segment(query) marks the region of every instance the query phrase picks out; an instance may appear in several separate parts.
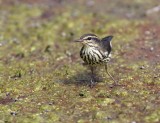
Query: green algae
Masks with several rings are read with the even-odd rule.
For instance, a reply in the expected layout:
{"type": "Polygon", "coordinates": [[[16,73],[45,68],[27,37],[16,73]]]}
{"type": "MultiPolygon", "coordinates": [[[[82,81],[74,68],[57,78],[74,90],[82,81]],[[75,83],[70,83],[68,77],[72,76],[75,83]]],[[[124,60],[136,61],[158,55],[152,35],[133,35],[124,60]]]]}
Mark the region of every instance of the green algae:
{"type": "MultiPolygon", "coordinates": [[[[140,40],[144,40],[145,34],[143,34],[142,27],[152,23],[147,20],[129,20],[125,18],[122,19],[111,14],[106,15],[100,14],[95,14],[91,12],[84,14],[85,10],[75,10],[74,12],[72,7],[68,7],[64,8],[63,12],[51,16],[49,19],[42,16],[46,11],[46,7],[38,6],[29,6],[25,4],[18,5],[8,6],[4,10],[4,6],[0,8],[2,11],[0,21],[1,28],[0,39],[0,121],[5,122],[44,122],[77,122],[81,123],[88,122],[109,122],[113,123],[126,122],[143,122],[154,123],[159,122],[159,87],[158,87],[160,80],[158,74],[160,65],[154,61],[150,61],[150,59],[138,58],[142,56],[136,54],[142,51],[140,48],[138,42],[140,40]],[[82,65],[79,56],[80,45],[72,42],[75,39],[86,32],[93,32],[102,37],[106,35],[113,35],[113,59],[109,65],[109,69],[120,85],[111,87],[112,82],[103,69],[98,72],[102,76],[102,80],[96,84],[96,86],[91,89],[88,85],[89,81],[90,81],[87,68],[82,65]],[[124,55],[128,53],[130,55],[124,55]]],[[[153,46],[149,42],[146,47],[153,46]]],[[[144,4],[142,1],[135,1],[138,3],[144,4]]],[[[150,38],[145,41],[150,41],[150,38]]]]}

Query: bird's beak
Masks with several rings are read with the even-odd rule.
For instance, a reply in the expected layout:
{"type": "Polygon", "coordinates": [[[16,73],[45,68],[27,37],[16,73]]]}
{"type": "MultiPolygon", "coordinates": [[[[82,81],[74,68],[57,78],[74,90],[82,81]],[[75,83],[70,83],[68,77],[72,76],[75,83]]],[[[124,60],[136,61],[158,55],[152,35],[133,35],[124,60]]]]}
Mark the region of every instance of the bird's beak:
{"type": "Polygon", "coordinates": [[[74,40],[74,42],[82,42],[84,40],[80,39],[76,39],[78,40],[74,40]]]}

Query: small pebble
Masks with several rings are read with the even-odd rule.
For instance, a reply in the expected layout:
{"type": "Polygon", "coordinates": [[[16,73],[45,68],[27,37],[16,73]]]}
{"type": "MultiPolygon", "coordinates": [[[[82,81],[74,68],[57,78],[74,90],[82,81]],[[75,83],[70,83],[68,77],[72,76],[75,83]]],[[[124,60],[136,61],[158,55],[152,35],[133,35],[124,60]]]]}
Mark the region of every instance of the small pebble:
{"type": "Polygon", "coordinates": [[[50,53],[51,51],[51,46],[49,45],[48,44],[45,48],[44,52],[46,52],[50,53]]]}
{"type": "Polygon", "coordinates": [[[87,1],[86,5],[89,6],[94,6],[95,4],[96,3],[92,0],[88,0],[90,1],[87,1]]]}
{"type": "Polygon", "coordinates": [[[146,36],[147,35],[150,35],[152,33],[149,31],[145,31],[146,36]]]}
{"type": "Polygon", "coordinates": [[[154,49],[154,47],[152,47],[151,46],[150,51],[153,51],[154,49]]]}
{"type": "Polygon", "coordinates": [[[54,103],[55,102],[50,102],[49,105],[53,105],[54,103]]]}
{"type": "Polygon", "coordinates": [[[72,55],[70,51],[66,51],[66,55],[69,56],[71,56],[72,55]]]}
{"type": "Polygon", "coordinates": [[[158,78],[160,76],[156,75],[155,74],[154,78],[158,78]]]}
{"type": "Polygon", "coordinates": [[[16,98],[15,97],[14,102],[16,102],[20,99],[16,98]]]}
{"type": "Polygon", "coordinates": [[[17,115],[17,112],[13,111],[9,113],[12,115],[15,116],[17,115]]]}
{"type": "Polygon", "coordinates": [[[145,67],[144,66],[140,66],[140,69],[144,69],[145,67]]]}
{"type": "Polygon", "coordinates": [[[79,93],[79,96],[83,97],[85,95],[83,93],[79,93]]]}
{"type": "Polygon", "coordinates": [[[64,38],[65,37],[67,36],[66,32],[62,32],[61,34],[64,38]]]}
{"type": "Polygon", "coordinates": [[[136,123],[136,121],[132,121],[131,123],[136,123]]]}
{"type": "Polygon", "coordinates": [[[8,92],[7,91],[6,96],[10,96],[10,92],[8,92]]]}
{"type": "Polygon", "coordinates": [[[21,42],[16,38],[14,38],[12,39],[13,43],[18,44],[21,42]]]}

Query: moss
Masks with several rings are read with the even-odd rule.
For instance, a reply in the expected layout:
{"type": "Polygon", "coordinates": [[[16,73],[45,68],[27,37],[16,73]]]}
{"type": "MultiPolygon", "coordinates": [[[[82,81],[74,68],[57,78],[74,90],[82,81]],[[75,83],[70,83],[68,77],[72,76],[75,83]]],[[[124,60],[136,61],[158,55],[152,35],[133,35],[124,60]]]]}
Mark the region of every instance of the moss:
{"type": "MultiPolygon", "coordinates": [[[[86,3],[78,3],[84,7],[75,5],[77,8],[75,9],[67,3],[65,7],[51,8],[47,5],[43,6],[39,4],[34,5],[26,4],[20,2],[20,4],[6,5],[0,4],[0,26],[4,28],[0,28],[0,116],[2,122],[48,122],[77,122],[81,123],[92,122],[109,122],[113,123],[126,122],[142,122],[155,123],[159,121],[159,105],[158,101],[159,87],[159,72],[160,66],[158,62],[159,44],[159,27],[158,23],[154,23],[142,16],[141,19],[136,18],[130,19],[117,11],[118,7],[121,11],[122,7],[116,2],[112,3],[107,7],[91,11],[93,8],[89,10],[85,7],[86,3]],[[81,64],[82,62],[79,57],[79,52],[81,45],[71,42],[81,35],[90,32],[95,33],[101,37],[108,35],[114,35],[113,43],[113,58],[109,64],[109,71],[120,84],[116,86],[112,86],[112,81],[106,74],[102,67],[98,71],[101,79],[92,89],[88,86],[90,81],[89,70],[81,64]],[[146,29],[154,32],[146,38],[146,29]],[[148,49],[154,46],[154,53],[148,49]],[[105,11],[109,13],[107,15],[105,11]]],[[[127,8],[123,8],[124,13],[128,13],[130,1],[126,0],[120,4],[127,8]]],[[[133,11],[138,4],[146,6],[145,2],[135,0],[132,7],[133,11]]],[[[137,11],[141,12],[139,8],[137,11]]]]}
{"type": "Polygon", "coordinates": [[[145,121],[149,123],[150,122],[159,122],[160,120],[159,114],[160,115],[159,111],[156,111],[151,114],[145,117],[145,121]]]}

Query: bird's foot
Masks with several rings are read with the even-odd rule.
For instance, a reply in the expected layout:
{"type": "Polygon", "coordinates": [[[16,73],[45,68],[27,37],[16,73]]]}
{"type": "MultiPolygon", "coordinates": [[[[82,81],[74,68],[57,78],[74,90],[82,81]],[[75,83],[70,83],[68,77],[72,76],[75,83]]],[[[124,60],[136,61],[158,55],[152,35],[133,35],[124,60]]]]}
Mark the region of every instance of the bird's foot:
{"type": "Polygon", "coordinates": [[[116,81],[109,86],[111,88],[118,86],[123,86],[116,81]]]}
{"type": "Polygon", "coordinates": [[[95,81],[91,79],[89,86],[91,88],[93,88],[95,86],[96,82],[95,81]]]}

